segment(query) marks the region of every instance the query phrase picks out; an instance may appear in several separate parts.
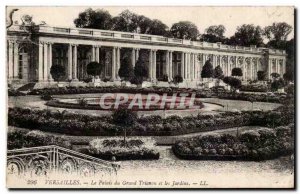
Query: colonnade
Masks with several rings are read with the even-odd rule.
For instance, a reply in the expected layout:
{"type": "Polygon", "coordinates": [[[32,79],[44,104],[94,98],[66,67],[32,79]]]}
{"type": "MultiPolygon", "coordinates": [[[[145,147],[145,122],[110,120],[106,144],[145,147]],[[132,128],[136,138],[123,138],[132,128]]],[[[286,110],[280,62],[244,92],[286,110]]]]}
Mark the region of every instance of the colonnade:
{"type": "MultiPolygon", "coordinates": [[[[230,55],[214,53],[188,52],[173,50],[160,50],[165,56],[165,70],[164,74],[168,74],[169,81],[171,81],[175,75],[174,70],[174,65],[173,61],[174,53],[181,53],[181,75],[185,81],[199,81],[201,78],[201,71],[206,61],[210,60],[214,68],[219,65],[220,65],[225,76],[231,76],[231,70],[235,67],[241,68],[243,72],[243,79],[257,79],[257,71],[262,70],[263,61],[266,59],[262,56],[250,57],[246,57],[241,54],[239,55],[230,55]]],[[[53,81],[50,71],[52,64],[52,47],[55,42],[48,42],[40,41],[38,45],[37,80],[41,82],[44,81],[53,81]]],[[[8,40],[8,79],[18,79],[19,69],[19,45],[18,41],[8,40]]],[[[77,55],[78,49],[78,44],[68,44],[68,66],[66,70],[67,74],[67,79],[71,81],[78,81],[77,73],[78,69],[78,59],[77,55]]],[[[120,59],[121,57],[121,46],[112,46],[111,71],[111,81],[119,80],[118,71],[121,65],[120,59]]],[[[267,61],[267,65],[266,70],[270,79],[270,73],[277,72],[282,76],[285,72],[285,59],[275,58],[269,58],[267,61]]],[[[152,81],[156,81],[157,77],[157,49],[147,49],[149,52],[149,79],[152,81]]],[[[91,45],[91,60],[94,61],[100,62],[101,45],[91,45]]],[[[141,48],[132,48],[131,55],[132,66],[134,67],[139,57],[141,48]]]]}

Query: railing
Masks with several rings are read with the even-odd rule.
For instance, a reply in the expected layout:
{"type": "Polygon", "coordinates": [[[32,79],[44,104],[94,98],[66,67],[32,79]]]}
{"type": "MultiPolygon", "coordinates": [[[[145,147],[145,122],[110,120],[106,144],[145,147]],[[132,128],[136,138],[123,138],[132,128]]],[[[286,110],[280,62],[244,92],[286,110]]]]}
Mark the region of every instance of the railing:
{"type": "MultiPolygon", "coordinates": [[[[202,48],[212,48],[226,50],[236,50],[250,52],[262,52],[264,49],[254,47],[250,47],[236,46],[226,45],[219,43],[211,43],[205,42],[193,41],[182,39],[169,38],[161,36],[152,35],[148,35],[133,33],[114,31],[102,30],[82,28],[71,28],[57,27],[43,26],[39,26],[37,31],[43,33],[52,33],[67,34],[87,36],[98,37],[118,39],[135,40],[164,43],[169,44],[175,44],[187,46],[194,46],[202,48]]],[[[287,53],[283,50],[269,49],[269,53],[276,54],[285,54],[287,53]]],[[[19,25],[14,25],[8,29],[10,31],[21,31],[19,25]]]]}
{"type": "Polygon", "coordinates": [[[19,169],[23,169],[22,172],[16,172],[19,174],[26,173],[32,169],[36,168],[34,161],[33,163],[34,158],[43,158],[45,163],[51,168],[44,170],[46,171],[50,170],[48,173],[52,172],[52,170],[57,171],[64,169],[64,160],[71,158],[74,163],[74,167],[73,171],[81,171],[75,166],[80,166],[81,163],[81,170],[85,167],[84,165],[88,164],[94,168],[94,175],[97,169],[106,169],[109,173],[116,172],[119,167],[119,165],[103,160],[84,154],[68,149],[60,147],[55,145],[45,146],[25,148],[20,149],[8,150],[7,155],[8,166],[13,163],[18,166],[19,169]],[[32,158],[31,161],[26,160],[29,158],[32,158]]]}

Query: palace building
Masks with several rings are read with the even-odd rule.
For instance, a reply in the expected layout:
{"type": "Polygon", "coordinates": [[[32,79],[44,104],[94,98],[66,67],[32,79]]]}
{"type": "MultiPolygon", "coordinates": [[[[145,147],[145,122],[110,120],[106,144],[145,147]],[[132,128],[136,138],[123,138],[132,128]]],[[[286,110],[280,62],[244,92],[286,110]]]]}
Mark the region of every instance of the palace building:
{"type": "Polygon", "coordinates": [[[242,80],[253,80],[257,79],[257,71],[265,71],[270,79],[270,74],[276,72],[282,76],[286,70],[286,52],[282,50],[259,48],[255,46],[247,47],[226,45],[219,43],[212,43],[170,38],[160,36],[114,31],[99,30],[82,28],[68,28],[44,26],[38,26],[33,28],[30,32],[19,25],[13,25],[7,31],[7,73],[8,83],[13,84],[25,84],[33,82],[38,83],[45,87],[55,83],[50,73],[51,66],[55,64],[65,66],[66,73],[60,82],[66,82],[83,83],[84,78],[87,78],[86,67],[89,62],[94,61],[100,62],[104,64],[104,69],[99,77],[110,81],[117,84],[120,79],[118,72],[120,66],[120,62],[123,57],[130,57],[133,67],[141,56],[145,60],[149,70],[149,82],[155,84],[161,80],[164,75],[168,75],[170,82],[175,75],[181,75],[185,83],[192,87],[202,82],[201,71],[203,66],[208,59],[214,67],[220,65],[225,76],[230,76],[233,68],[238,67],[242,69],[243,73],[242,80]]]}

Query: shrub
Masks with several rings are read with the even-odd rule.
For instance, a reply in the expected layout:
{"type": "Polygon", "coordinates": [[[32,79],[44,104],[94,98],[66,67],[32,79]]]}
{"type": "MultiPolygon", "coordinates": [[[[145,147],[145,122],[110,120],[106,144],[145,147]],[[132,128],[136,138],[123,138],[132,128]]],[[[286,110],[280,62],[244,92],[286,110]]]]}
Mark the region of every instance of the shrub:
{"type": "Polygon", "coordinates": [[[135,77],[139,77],[143,78],[148,76],[148,69],[146,65],[142,60],[143,59],[139,58],[136,63],[135,67],[134,68],[134,73],[135,77]]]}
{"type": "Polygon", "coordinates": [[[52,100],[53,99],[51,95],[47,94],[45,94],[41,96],[41,99],[47,101],[52,100]]]}
{"type": "Polygon", "coordinates": [[[242,85],[240,89],[241,91],[256,92],[268,92],[268,87],[267,85],[259,84],[253,85],[255,84],[250,84],[252,85],[242,85]]]}
{"type": "Polygon", "coordinates": [[[168,76],[167,74],[164,74],[161,80],[161,81],[166,82],[168,82],[169,81],[168,76]]]}
{"type": "Polygon", "coordinates": [[[82,80],[86,83],[88,83],[92,82],[93,78],[91,77],[87,77],[82,80]]]}
{"type": "Polygon", "coordinates": [[[275,80],[271,83],[271,87],[272,91],[278,91],[276,90],[280,89],[284,87],[284,83],[283,79],[278,79],[280,80],[275,80]]]}
{"type": "Polygon", "coordinates": [[[196,159],[205,160],[209,159],[218,160],[235,160],[239,159],[246,160],[259,160],[272,159],[280,156],[289,154],[293,153],[293,140],[292,135],[288,135],[289,127],[292,129],[292,125],[287,128],[280,127],[275,129],[261,129],[257,131],[247,131],[243,133],[238,137],[226,134],[218,135],[208,135],[197,137],[192,138],[185,140],[177,141],[172,148],[176,156],[183,159],[196,159]]]}
{"type": "Polygon", "coordinates": [[[137,120],[137,116],[136,112],[133,111],[129,109],[124,108],[120,108],[120,109],[115,110],[112,115],[112,119],[113,123],[114,123],[121,126],[127,127],[133,125],[137,120]]]}
{"type": "Polygon", "coordinates": [[[17,90],[12,89],[8,89],[8,96],[24,96],[27,95],[17,90]]]}
{"type": "Polygon", "coordinates": [[[158,152],[154,150],[155,145],[155,141],[154,140],[150,138],[141,140],[142,139],[130,138],[125,144],[124,142],[121,138],[117,138],[113,137],[115,138],[95,139],[90,142],[89,150],[89,154],[102,159],[111,160],[113,157],[117,160],[123,160],[146,159],[159,159],[159,154],[158,152]]]}
{"type": "Polygon", "coordinates": [[[243,76],[243,73],[241,68],[233,68],[231,74],[233,76],[243,76]]]}
{"type": "Polygon", "coordinates": [[[224,78],[223,77],[223,72],[221,67],[220,66],[219,64],[215,69],[214,72],[214,77],[220,79],[224,78]]]}
{"type": "Polygon", "coordinates": [[[227,77],[229,76],[223,78],[224,83],[225,83],[236,89],[240,88],[241,86],[241,80],[238,79],[233,77],[227,77]]]}
{"type": "Polygon", "coordinates": [[[173,82],[176,84],[178,84],[183,82],[183,79],[181,75],[176,75],[175,77],[174,75],[173,82]]]}
{"type": "Polygon", "coordinates": [[[91,62],[87,65],[87,74],[92,76],[96,76],[100,75],[102,71],[102,67],[103,65],[95,61],[91,62]]]}
{"type": "Polygon", "coordinates": [[[206,61],[202,69],[201,73],[201,77],[204,78],[212,78],[214,76],[214,72],[213,65],[211,63],[210,59],[206,61]]]}
{"type": "Polygon", "coordinates": [[[52,65],[50,69],[50,73],[52,77],[55,81],[59,81],[61,77],[63,77],[65,74],[65,67],[62,65],[52,65]]]}
{"type": "Polygon", "coordinates": [[[71,144],[69,141],[62,137],[50,135],[46,135],[46,134],[40,131],[36,130],[31,131],[19,129],[15,129],[13,130],[9,130],[8,133],[8,149],[15,149],[27,147],[35,147],[40,146],[55,145],[71,149],[71,144]]]}
{"type": "Polygon", "coordinates": [[[125,57],[122,61],[118,73],[121,78],[124,78],[124,80],[129,81],[131,77],[132,78],[134,74],[134,70],[133,68],[129,57],[125,57]]]}
{"type": "Polygon", "coordinates": [[[257,78],[259,81],[263,81],[267,79],[266,78],[267,75],[265,71],[258,71],[257,74],[257,78]]]}
{"type": "Polygon", "coordinates": [[[130,81],[131,84],[139,85],[143,83],[143,77],[135,76],[131,78],[130,81]]]}

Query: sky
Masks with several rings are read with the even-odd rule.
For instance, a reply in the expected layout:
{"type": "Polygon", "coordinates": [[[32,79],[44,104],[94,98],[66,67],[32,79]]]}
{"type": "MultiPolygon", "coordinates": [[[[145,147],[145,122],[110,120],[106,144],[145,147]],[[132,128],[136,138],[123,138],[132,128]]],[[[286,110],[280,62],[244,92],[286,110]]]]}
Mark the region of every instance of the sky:
{"type": "MultiPolygon", "coordinates": [[[[127,9],[138,14],[144,15],[152,19],[159,19],[169,27],[171,27],[173,23],[180,21],[190,21],[196,24],[200,33],[203,33],[206,28],[212,25],[217,25],[221,24],[225,26],[226,29],[225,36],[229,37],[233,35],[237,27],[243,24],[250,24],[259,25],[263,27],[270,25],[274,22],[286,22],[294,28],[294,7],[257,7],[253,6],[247,7],[207,7],[200,6],[178,7],[167,7],[161,6],[157,7],[153,6],[143,7],[131,7],[121,6],[109,7],[103,6],[99,7],[93,6],[92,9],[104,9],[109,11],[112,16],[116,16],[124,10],[127,9]]],[[[71,7],[49,7],[7,7],[7,13],[14,8],[20,9],[14,15],[13,20],[19,20],[23,14],[27,14],[31,15],[36,23],[44,21],[50,26],[75,27],[73,22],[79,13],[90,7],[71,7]]],[[[288,40],[294,37],[294,31],[289,35],[288,40]]]]}

